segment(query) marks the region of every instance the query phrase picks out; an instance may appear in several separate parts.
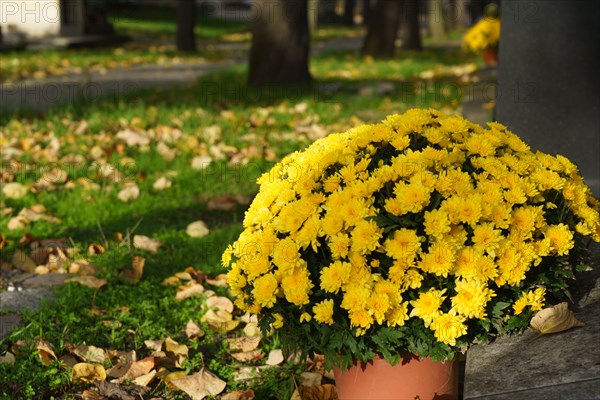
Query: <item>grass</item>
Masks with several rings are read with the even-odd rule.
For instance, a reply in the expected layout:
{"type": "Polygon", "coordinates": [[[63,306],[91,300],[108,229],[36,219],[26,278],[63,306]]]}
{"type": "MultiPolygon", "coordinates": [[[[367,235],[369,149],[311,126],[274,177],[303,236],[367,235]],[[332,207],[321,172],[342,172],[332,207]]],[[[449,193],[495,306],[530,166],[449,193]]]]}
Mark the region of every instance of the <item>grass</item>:
{"type": "MultiPolygon", "coordinates": [[[[208,336],[201,341],[187,339],[183,331],[190,318],[200,325],[202,298],[175,301],[176,288],[161,286],[162,279],[191,266],[212,276],[224,272],[219,262],[221,253],[241,233],[244,205],[230,211],[208,210],[207,200],[220,194],[240,194],[253,196],[258,190],[254,180],[285,154],[302,148],[312,141],[312,134],[342,131],[361,122],[376,122],[389,113],[401,112],[411,107],[434,107],[451,112],[459,105],[460,96],[449,97],[440,93],[445,84],[455,84],[455,79],[422,81],[417,79],[419,73],[436,66],[473,61],[463,55],[439,49],[431,49],[421,54],[413,53],[393,61],[371,61],[348,53],[329,53],[313,60],[311,66],[316,82],[308,87],[251,89],[244,85],[246,71],[244,67],[233,68],[204,77],[197,84],[169,90],[150,90],[90,104],[80,102],[54,108],[43,114],[21,113],[0,115],[0,143],[23,149],[27,140],[33,140],[32,146],[18,160],[32,169],[28,173],[23,169],[13,178],[23,184],[33,184],[40,176],[41,167],[53,160],[43,161],[40,150],[48,147],[54,137],[60,144],[57,160],[60,166],[64,156],[79,154],[84,159],[68,172],[71,181],[84,177],[100,186],[96,191],[79,187],[29,193],[20,200],[6,199],[0,207],[12,207],[15,215],[21,208],[42,203],[50,214],[61,218],[62,223],[35,222],[27,229],[8,231],[6,227],[11,215],[0,216],[0,226],[8,241],[1,256],[7,260],[25,232],[41,238],[68,237],[83,254],[90,243],[103,243],[107,237],[107,252],[89,258],[97,268],[97,277],[108,279],[108,284],[99,290],[92,305],[94,290],[71,283],[55,288],[56,302],[42,304],[40,311],[23,313],[25,325],[0,342],[0,355],[11,349],[19,341],[24,341],[15,365],[0,364],[0,398],[75,398],[89,385],[73,384],[70,379],[70,369],[58,360],[45,367],[39,360],[35,346],[36,337],[52,342],[57,355],[63,354],[68,344],[86,343],[107,349],[136,350],[139,359],[149,355],[143,340],[163,339],[168,336],[190,347],[190,359],[184,366],[187,372],[195,372],[203,365],[228,382],[228,389],[245,386],[232,380],[232,374],[237,364],[226,351],[225,336],[205,328],[208,336]],[[214,145],[225,144],[241,151],[256,146],[263,151],[246,160],[247,164],[231,165],[225,160],[215,162],[208,170],[198,171],[190,167],[192,158],[201,153],[202,146],[211,146],[206,127],[220,127],[221,137],[214,145]],[[157,131],[164,128],[181,131],[181,136],[168,144],[180,153],[173,161],[167,161],[158,153],[155,140],[147,149],[130,146],[118,151],[117,133],[128,127],[157,131]],[[126,203],[116,199],[122,184],[95,178],[90,172],[94,145],[107,153],[106,161],[114,165],[130,164],[121,170],[140,187],[141,195],[137,200],[126,203]],[[131,232],[135,227],[135,232],[160,240],[164,246],[155,254],[121,245],[112,238],[114,234],[131,232]],[[118,281],[118,269],[128,266],[135,255],[145,256],[146,264],[142,280],[135,286],[118,281]],[[196,220],[204,220],[212,231],[206,238],[192,238],[185,233],[186,225],[196,220]],[[162,192],[152,189],[152,182],[169,171],[176,171],[171,188],[162,192]],[[84,132],[76,133],[83,121],[89,126],[84,132]],[[389,84],[383,91],[378,87],[384,80],[389,84]],[[274,157],[263,157],[271,151],[274,157]]],[[[298,366],[290,364],[268,371],[261,381],[253,382],[252,387],[260,399],[288,398],[298,366]]],[[[169,399],[186,399],[182,393],[171,391],[162,383],[153,387],[152,396],[169,399]]],[[[263,344],[266,350],[277,347],[276,337],[270,337],[263,344]]]]}

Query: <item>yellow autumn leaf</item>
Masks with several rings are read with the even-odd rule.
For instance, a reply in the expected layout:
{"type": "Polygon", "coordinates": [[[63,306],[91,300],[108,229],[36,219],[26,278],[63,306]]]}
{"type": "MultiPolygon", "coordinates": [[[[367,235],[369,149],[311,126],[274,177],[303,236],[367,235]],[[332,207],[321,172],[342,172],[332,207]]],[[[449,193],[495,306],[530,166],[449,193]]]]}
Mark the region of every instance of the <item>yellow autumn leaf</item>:
{"type": "Polygon", "coordinates": [[[576,327],[584,326],[584,324],[576,319],[573,313],[568,308],[568,302],[563,302],[551,307],[543,309],[535,314],[530,323],[532,328],[542,334],[547,334],[561,332],[576,327]]]}
{"type": "Polygon", "coordinates": [[[72,371],[72,378],[73,382],[83,382],[92,383],[95,381],[104,381],[106,378],[106,372],[103,366],[99,364],[79,363],[74,365],[72,371]]]}
{"type": "Polygon", "coordinates": [[[226,382],[222,380],[203,367],[198,373],[184,377],[184,378],[173,380],[170,382],[176,387],[183,391],[190,396],[192,400],[201,400],[209,396],[215,396],[222,392],[226,386],[226,382]]]}

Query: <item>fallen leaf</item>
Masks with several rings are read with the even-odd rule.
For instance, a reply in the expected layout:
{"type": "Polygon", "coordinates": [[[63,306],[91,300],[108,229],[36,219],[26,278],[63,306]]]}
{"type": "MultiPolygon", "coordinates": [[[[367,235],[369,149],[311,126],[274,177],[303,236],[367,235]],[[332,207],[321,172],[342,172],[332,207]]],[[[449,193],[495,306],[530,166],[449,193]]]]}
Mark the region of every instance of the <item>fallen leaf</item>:
{"type": "Polygon", "coordinates": [[[174,160],[177,155],[177,151],[176,149],[172,149],[163,142],[159,142],[156,148],[157,151],[161,157],[167,161],[171,161],[174,160]]]}
{"type": "Polygon", "coordinates": [[[15,216],[10,219],[7,224],[7,229],[12,230],[22,229],[28,226],[29,222],[28,220],[20,216],[15,216]]]}
{"type": "Polygon", "coordinates": [[[201,170],[206,168],[211,164],[213,160],[211,156],[205,155],[200,155],[202,156],[197,156],[192,159],[191,163],[191,167],[196,170],[201,170]]]}
{"type": "Polygon", "coordinates": [[[184,365],[183,364],[187,359],[189,350],[187,346],[183,344],[180,344],[169,337],[167,337],[163,344],[162,349],[165,353],[167,357],[175,367],[180,368],[184,365]]]}
{"type": "Polygon", "coordinates": [[[35,273],[36,265],[34,261],[28,256],[20,250],[15,250],[13,254],[12,261],[13,266],[25,272],[31,273],[35,273]]]}
{"type": "Polygon", "coordinates": [[[199,220],[189,224],[186,230],[187,234],[192,237],[203,237],[209,234],[209,230],[204,221],[199,220]]]}
{"type": "Polygon", "coordinates": [[[180,379],[172,380],[171,383],[178,388],[187,394],[194,400],[201,400],[209,396],[215,396],[221,393],[226,388],[226,382],[222,380],[204,368],[203,368],[197,373],[180,379]]]}
{"type": "Polygon", "coordinates": [[[229,313],[233,313],[234,305],[232,301],[228,298],[220,296],[214,296],[207,299],[205,303],[207,307],[225,311],[229,313]]]}
{"type": "Polygon", "coordinates": [[[202,285],[192,281],[186,285],[180,286],[177,293],[175,297],[177,300],[181,300],[186,299],[193,296],[197,296],[205,291],[202,285]]]}
{"type": "Polygon", "coordinates": [[[299,377],[299,383],[301,386],[308,387],[319,385],[321,384],[323,375],[319,373],[315,372],[302,372],[299,377]]]}
{"type": "Polygon", "coordinates": [[[4,235],[0,234],[0,250],[4,247],[7,242],[6,237],[4,235]]]}
{"type": "Polygon", "coordinates": [[[190,319],[187,324],[185,332],[188,339],[192,339],[198,337],[203,337],[205,334],[203,330],[196,324],[190,319]]]}
{"type": "Polygon", "coordinates": [[[10,199],[20,199],[24,197],[28,192],[28,187],[20,183],[14,182],[5,184],[2,191],[5,196],[10,199]]]}
{"type": "Polygon", "coordinates": [[[51,363],[52,359],[57,360],[57,357],[54,352],[50,343],[44,340],[39,340],[36,345],[36,349],[38,350],[38,355],[44,365],[48,366],[51,363]]]}
{"type": "Polygon", "coordinates": [[[247,323],[247,324],[244,328],[244,334],[248,337],[252,338],[255,337],[259,337],[261,336],[261,332],[259,327],[257,323],[256,323],[250,322],[252,323],[247,323]]]}
{"type": "Polygon", "coordinates": [[[34,271],[35,274],[42,275],[48,274],[50,271],[48,267],[44,266],[37,266],[34,271]]]}
{"type": "Polygon", "coordinates": [[[82,400],[104,400],[111,399],[106,397],[91,390],[84,390],[81,395],[82,400]]]}
{"type": "Polygon", "coordinates": [[[248,389],[244,390],[239,390],[225,394],[219,399],[223,400],[254,400],[255,398],[255,394],[253,390],[251,389],[248,389]]]}
{"type": "Polygon", "coordinates": [[[122,189],[117,195],[117,196],[121,201],[126,202],[137,199],[140,195],[140,191],[138,186],[134,184],[130,184],[122,189]]]}
{"type": "Polygon", "coordinates": [[[147,146],[150,142],[150,138],[129,128],[119,132],[115,136],[116,138],[124,140],[128,146],[147,146]]]}
{"type": "Polygon", "coordinates": [[[94,255],[103,254],[105,251],[104,247],[102,245],[95,243],[93,243],[89,245],[87,251],[88,255],[92,256],[94,255]]]}
{"type": "MultiPolygon", "coordinates": [[[[176,386],[171,383],[175,380],[181,379],[187,376],[187,372],[185,371],[174,371],[176,372],[167,373],[163,376],[161,376],[162,381],[163,381],[170,390],[181,390],[176,386]]],[[[167,372],[169,371],[165,369],[166,373],[167,372]]],[[[159,374],[160,376],[160,371],[159,374]]]]}
{"type": "Polygon", "coordinates": [[[251,366],[241,366],[238,370],[234,372],[233,377],[234,381],[244,381],[253,379],[260,375],[261,370],[271,367],[265,366],[259,366],[255,367],[251,366]]]}
{"type": "Polygon", "coordinates": [[[65,280],[65,282],[75,282],[87,287],[91,288],[98,289],[103,286],[107,283],[107,279],[99,279],[93,276],[77,276],[65,280]]]}
{"type": "Polygon", "coordinates": [[[135,235],[133,238],[133,243],[134,247],[140,249],[155,253],[157,252],[159,247],[161,246],[161,242],[144,235],[135,235]]]}
{"type": "Polygon", "coordinates": [[[233,320],[233,316],[229,312],[222,310],[208,310],[201,319],[201,321],[205,322],[213,329],[218,332],[223,333],[228,332],[234,329],[238,326],[241,321],[237,320],[233,320]]]}
{"type": "Polygon", "coordinates": [[[243,337],[231,338],[227,339],[228,343],[230,349],[236,351],[248,352],[257,348],[261,340],[257,335],[256,337],[243,337]]]}
{"type": "Polygon", "coordinates": [[[106,352],[101,348],[91,345],[82,344],[77,346],[73,348],[71,352],[80,358],[82,361],[91,363],[102,364],[104,363],[107,357],[106,352]]]}
{"type": "Polygon", "coordinates": [[[264,352],[260,349],[256,349],[258,350],[253,350],[245,352],[231,353],[230,354],[234,359],[240,362],[253,362],[258,360],[264,357],[264,352]]]}
{"type": "Polygon", "coordinates": [[[126,269],[120,270],[119,279],[127,283],[134,285],[138,283],[142,277],[145,260],[144,258],[139,256],[134,256],[132,262],[132,267],[126,269]]]}
{"type": "Polygon", "coordinates": [[[172,181],[165,177],[161,177],[155,181],[153,185],[153,188],[158,191],[161,191],[170,188],[172,185],[172,181]]]}
{"type": "Polygon", "coordinates": [[[15,356],[11,352],[7,352],[5,355],[1,356],[0,357],[0,364],[5,363],[11,365],[13,365],[14,364],[16,360],[15,356]]]}
{"type": "Polygon", "coordinates": [[[180,284],[180,280],[176,277],[175,276],[172,276],[165,278],[162,283],[162,285],[167,286],[176,286],[180,284]]]}
{"type": "Polygon", "coordinates": [[[109,375],[117,377],[116,383],[122,383],[127,380],[132,380],[145,375],[149,373],[155,366],[155,357],[148,357],[141,360],[132,362],[127,364],[124,369],[118,369],[114,371],[110,370],[111,372],[109,375]],[[118,372],[119,374],[123,372],[120,376],[115,376],[118,372]]]}
{"type": "Polygon", "coordinates": [[[147,348],[154,351],[160,351],[164,342],[164,340],[145,340],[144,343],[147,348]]]}
{"type": "Polygon", "coordinates": [[[227,275],[225,274],[219,274],[213,279],[206,278],[205,281],[209,284],[213,286],[221,287],[225,287],[228,285],[227,282],[227,275]]]}
{"type": "Polygon", "coordinates": [[[155,377],[157,373],[157,370],[153,370],[148,373],[149,374],[142,375],[132,380],[132,383],[136,385],[144,387],[149,385],[151,382],[155,377]]]}
{"type": "Polygon", "coordinates": [[[81,382],[92,383],[98,380],[103,382],[106,378],[106,372],[103,366],[99,364],[79,363],[72,367],[72,373],[71,377],[74,382],[81,382]]]}
{"type": "Polygon", "coordinates": [[[279,349],[275,349],[270,351],[266,362],[264,363],[267,365],[273,366],[281,364],[284,360],[283,350],[279,349]]]}
{"type": "Polygon", "coordinates": [[[103,396],[103,399],[134,400],[139,400],[144,398],[150,392],[149,388],[144,387],[133,384],[125,385],[103,381],[94,382],[99,394],[103,396]]]}
{"type": "Polygon", "coordinates": [[[563,302],[556,305],[537,312],[531,320],[530,324],[532,328],[536,330],[541,334],[546,334],[562,332],[572,328],[584,326],[582,322],[578,321],[572,312],[568,308],[568,302],[563,302]]]}
{"type": "Polygon", "coordinates": [[[315,386],[307,387],[300,386],[293,394],[290,400],[337,400],[338,398],[335,385],[330,384],[326,384],[324,385],[319,385],[315,386]]]}

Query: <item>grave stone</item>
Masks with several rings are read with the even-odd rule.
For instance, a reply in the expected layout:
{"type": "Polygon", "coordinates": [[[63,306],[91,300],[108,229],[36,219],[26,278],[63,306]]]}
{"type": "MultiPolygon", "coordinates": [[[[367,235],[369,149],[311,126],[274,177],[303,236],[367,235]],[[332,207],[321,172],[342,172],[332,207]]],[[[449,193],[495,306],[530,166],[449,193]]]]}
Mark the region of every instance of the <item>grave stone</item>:
{"type": "Polygon", "coordinates": [[[584,178],[596,197],[600,196],[600,81],[600,31],[598,23],[600,19],[600,2],[593,0],[504,0],[501,4],[501,37],[499,51],[498,81],[499,85],[495,119],[523,138],[533,149],[552,154],[562,154],[577,163],[584,178]]]}

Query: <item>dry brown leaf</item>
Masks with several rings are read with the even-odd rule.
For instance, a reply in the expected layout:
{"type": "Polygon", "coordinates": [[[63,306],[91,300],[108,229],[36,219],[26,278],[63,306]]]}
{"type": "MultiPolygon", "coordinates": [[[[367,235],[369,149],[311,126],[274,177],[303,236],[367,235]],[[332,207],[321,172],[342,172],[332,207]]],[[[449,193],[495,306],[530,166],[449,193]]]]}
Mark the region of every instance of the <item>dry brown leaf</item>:
{"type": "Polygon", "coordinates": [[[258,377],[261,371],[267,368],[272,368],[268,366],[241,366],[233,375],[233,379],[238,382],[241,381],[250,380],[258,377]]]}
{"type": "Polygon", "coordinates": [[[190,319],[187,323],[185,333],[186,331],[186,335],[189,339],[198,338],[196,337],[202,338],[205,334],[205,332],[196,324],[190,319]]]}
{"type": "Polygon", "coordinates": [[[99,279],[93,276],[77,276],[65,280],[65,282],[75,282],[87,287],[97,289],[107,284],[107,279],[99,279]]]}
{"type": "Polygon", "coordinates": [[[256,349],[258,350],[253,350],[245,352],[231,353],[230,354],[234,359],[240,362],[253,362],[258,360],[264,357],[264,352],[260,349],[256,349]]]}
{"type": "Polygon", "coordinates": [[[178,287],[178,291],[175,297],[177,300],[181,300],[186,299],[193,296],[198,296],[204,292],[204,288],[202,285],[195,282],[190,282],[189,284],[178,287]]]}
{"type": "Polygon", "coordinates": [[[213,160],[211,156],[205,155],[200,155],[202,156],[197,156],[192,159],[191,163],[191,167],[196,170],[201,170],[206,168],[211,164],[213,160]]]}
{"type": "Polygon", "coordinates": [[[240,321],[238,320],[233,320],[232,314],[226,311],[222,310],[209,310],[201,319],[201,321],[205,322],[213,329],[218,332],[223,333],[228,332],[234,329],[239,325],[240,321]]]}
{"type": "Polygon", "coordinates": [[[142,375],[132,380],[132,383],[136,385],[144,387],[149,385],[155,377],[157,373],[157,370],[153,370],[148,373],[149,374],[142,375]]]}
{"type": "Polygon", "coordinates": [[[308,387],[316,386],[321,384],[323,375],[319,373],[315,372],[304,372],[300,374],[299,379],[299,383],[301,386],[308,387]]]}
{"type": "Polygon", "coordinates": [[[132,267],[126,269],[120,270],[119,278],[123,281],[130,284],[134,285],[138,283],[142,277],[145,260],[144,258],[139,256],[134,256],[132,262],[132,267]]]}
{"type": "Polygon", "coordinates": [[[91,390],[84,390],[81,395],[82,400],[108,400],[110,399],[106,397],[91,390]]]}
{"type": "Polygon", "coordinates": [[[178,272],[173,276],[181,280],[188,281],[192,280],[192,277],[190,273],[185,271],[183,272],[178,272]]]}
{"type": "Polygon", "coordinates": [[[158,375],[170,390],[181,390],[172,384],[172,381],[183,378],[187,376],[187,371],[180,371],[170,372],[165,368],[161,368],[158,373],[158,375]]]}
{"type": "Polygon", "coordinates": [[[20,199],[27,195],[28,191],[28,187],[20,183],[15,182],[11,182],[4,185],[2,191],[6,198],[13,199],[20,199]]]}
{"type": "Polygon", "coordinates": [[[301,386],[295,391],[290,400],[336,400],[338,399],[335,385],[329,384],[324,384],[326,385],[321,385],[306,387],[301,386]]]}
{"type": "Polygon", "coordinates": [[[280,349],[270,350],[269,355],[267,360],[265,363],[266,365],[270,365],[272,366],[281,364],[284,360],[283,351],[280,349]]]}
{"type": "Polygon", "coordinates": [[[170,188],[172,185],[172,181],[167,178],[163,176],[159,178],[154,182],[153,187],[154,190],[161,191],[170,188]]]}
{"type": "Polygon", "coordinates": [[[183,364],[187,359],[189,350],[187,346],[183,344],[180,344],[169,337],[167,337],[164,342],[162,348],[170,362],[177,368],[182,368],[183,364]]]}
{"type": "Polygon", "coordinates": [[[562,332],[572,328],[584,326],[582,322],[578,321],[570,309],[568,309],[568,302],[563,302],[556,305],[537,312],[533,317],[530,323],[531,327],[541,334],[546,334],[562,332]]]}
{"type": "Polygon", "coordinates": [[[251,351],[257,348],[260,343],[261,338],[257,336],[255,337],[243,337],[231,338],[227,339],[228,343],[230,349],[234,351],[239,351],[246,352],[251,351]]]}
{"type": "Polygon", "coordinates": [[[122,189],[117,195],[117,196],[121,201],[126,202],[137,199],[138,198],[140,194],[140,190],[138,186],[134,184],[130,184],[122,189]]]}
{"type": "Polygon", "coordinates": [[[106,352],[101,348],[91,345],[82,344],[77,346],[73,348],[71,352],[80,358],[82,361],[91,363],[102,364],[104,363],[107,357],[106,352]]]}
{"type": "Polygon", "coordinates": [[[10,230],[15,230],[22,229],[28,226],[29,222],[29,221],[21,216],[15,216],[10,219],[7,224],[7,228],[10,230]]]}
{"type": "Polygon", "coordinates": [[[226,388],[226,382],[222,380],[204,368],[197,373],[180,379],[172,380],[171,383],[178,388],[190,396],[192,400],[201,400],[209,396],[215,396],[221,393],[226,388]]]}
{"type": "Polygon", "coordinates": [[[225,274],[219,274],[213,279],[206,278],[205,281],[209,284],[213,286],[221,287],[225,287],[228,285],[227,282],[227,275],[225,274]]]}
{"type": "MultiPolygon", "coordinates": [[[[155,357],[148,357],[141,360],[132,362],[126,365],[126,369],[124,373],[117,377],[116,383],[122,383],[126,380],[132,380],[145,375],[149,373],[155,366],[155,357]]],[[[124,372],[120,369],[114,371],[110,370],[113,372],[109,375],[114,376],[114,374],[124,372]]]]}
{"type": "Polygon", "coordinates": [[[99,364],[79,363],[73,366],[71,379],[72,378],[73,382],[81,382],[92,383],[98,380],[103,382],[106,378],[106,372],[103,366],[99,364]]]}
{"type": "Polygon", "coordinates": [[[5,236],[1,234],[0,235],[0,250],[6,245],[7,241],[5,236]]]}
{"type": "Polygon", "coordinates": [[[154,253],[156,253],[161,245],[161,242],[144,235],[135,235],[133,238],[133,243],[134,247],[140,249],[148,251],[154,253]]]}
{"type": "Polygon", "coordinates": [[[43,340],[39,340],[36,345],[36,349],[38,350],[38,354],[40,359],[43,363],[43,364],[47,366],[51,363],[52,359],[57,360],[57,357],[54,352],[51,344],[47,341],[43,340]]]}
{"type": "Polygon", "coordinates": [[[31,273],[35,273],[36,266],[35,262],[28,256],[20,250],[15,250],[13,254],[12,261],[13,266],[25,272],[31,273]]]}
{"type": "Polygon", "coordinates": [[[0,357],[0,364],[5,363],[11,365],[13,365],[14,364],[16,360],[15,356],[11,352],[7,352],[5,355],[1,356],[0,357]]]}
{"type": "Polygon", "coordinates": [[[188,225],[186,231],[189,236],[194,237],[203,237],[209,234],[210,232],[205,222],[200,220],[192,223],[188,225]]]}
{"type": "Polygon", "coordinates": [[[154,351],[160,351],[162,348],[164,341],[165,340],[145,340],[144,343],[147,348],[154,351]]]}
{"type": "Polygon", "coordinates": [[[207,307],[225,311],[229,313],[232,313],[234,309],[234,305],[232,301],[226,297],[218,296],[214,296],[207,299],[205,303],[207,307]]]}
{"type": "Polygon", "coordinates": [[[87,254],[91,256],[101,254],[103,254],[105,251],[104,247],[102,245],[95,243],[93,243],[89,245],[87,250],[87,254]]]}
{"type": "Polygon", "coordinates": [[[129,128],[124,130],[117,133],[115,137],[124,141],[129,146],[147,146],[150,142],[150,138],[142,133],[133,130],[129,128]]]}
{"type": "Polygon", "coordinates": [[[259,327],[257,323],[250,322],[252,323],[247,323],[243,330],[245,335],[250,338],[259,337],[261,336],[261,332],[259,327]]]}
{"type": "Polygon", "coordinates": [[[225,394],[219,399],[223,400],[254,400],[255,398],[255,394],[253,390],[251,389],[248,389],[244,390],[239,390],[225,394]]]}
{"type": "Polygon", "coordinates": [[[176,277],[175,276],[171,276],[166,278],[165,278],[162,283],[163,286],[176,286],[180,284],[180,280],[176,277]]]}

